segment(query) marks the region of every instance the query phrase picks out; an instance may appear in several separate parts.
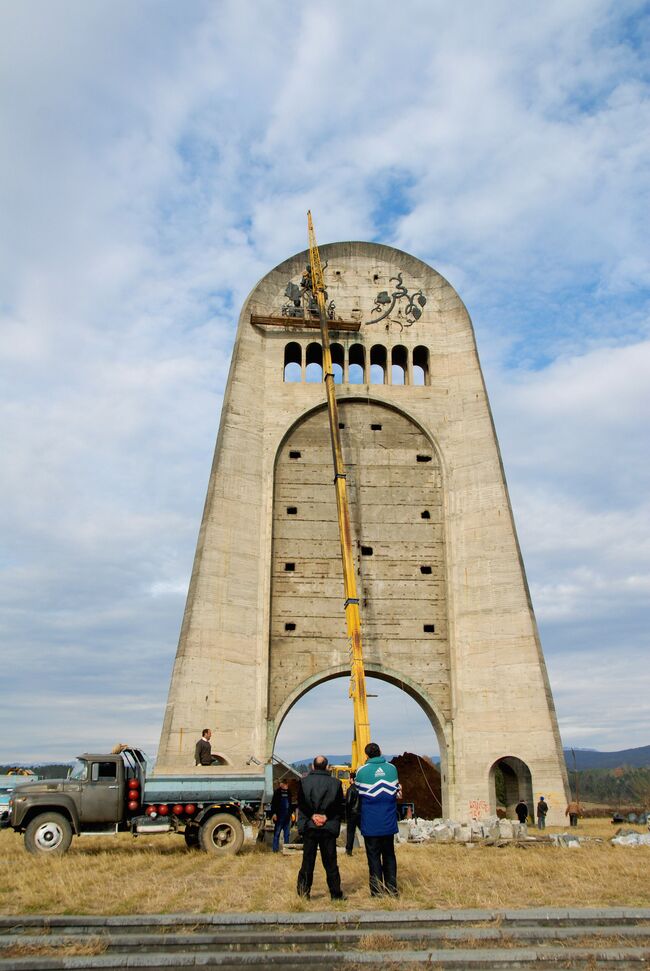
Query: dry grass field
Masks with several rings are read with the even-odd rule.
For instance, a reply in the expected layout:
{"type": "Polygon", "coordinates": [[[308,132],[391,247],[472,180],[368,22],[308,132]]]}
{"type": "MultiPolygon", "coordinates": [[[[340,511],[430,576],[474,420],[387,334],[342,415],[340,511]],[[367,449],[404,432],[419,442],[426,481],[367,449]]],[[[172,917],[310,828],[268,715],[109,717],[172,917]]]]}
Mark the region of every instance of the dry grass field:
{"type": "Polygon", "coordinates": [[[343,887],[348,901],[332,906],[319,861],[310,903],[299,900],[295,893],[296,876],[300,865],[300,855],[273,855],[268,849],[247,846],[238,856],[218,859],[186,850],[183,839],[177,836],[76,839],[66,857],[44,860],[27,855],[21,838],[12,832],[0,832],[0,909],[1,913],[98,914],[320,910],[327,909],[514,907],[543,906],[650,906],[650,847],[612,847],[607,841],[617,829],[606,820],[585,820],[577,830],[578,835],[604,838],[574,850],[535,845],[498,847],[426,844],[397,846],[400,892],[399,900],[369,898],[365,854],[357,849],[353,857],[340,857],[343,887]]]}

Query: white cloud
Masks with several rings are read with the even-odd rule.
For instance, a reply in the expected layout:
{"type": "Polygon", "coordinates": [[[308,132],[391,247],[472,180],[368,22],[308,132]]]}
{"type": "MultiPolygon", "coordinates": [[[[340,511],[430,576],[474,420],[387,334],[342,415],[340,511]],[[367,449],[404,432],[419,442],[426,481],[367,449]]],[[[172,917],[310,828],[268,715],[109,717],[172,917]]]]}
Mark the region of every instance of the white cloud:
{"type": "Polygon", "coordinates": [[[326,8],[258,3],[255,9],[235,2],[81,4],[71,0],[48,6],[27,1],[0,10],[0,122],[8,134],[0,161],[0,203],[7,228],[0,242],[0,421],[5,461],[0,489],[2,632],[14,669],[5,682],[2,708],[13,726],[31,696],[40,708],[34,739],[2,732],[7,756],[37,750],[44,723],[53,754],[65,755],[82,731],[114,741],[130,712],[133,732],[155,743],[191,565],[239,307],[252,284],[273,265],[305,246],[305,210],[315,211],[319,240],[377,237],[427,258],[456,284],[474,316],[534,596],[551,640],[550,657],[577,636],[583,652],[594,639],[584,626],[589,616],[639,649],[648,573],[648,300],[648,84],[642,68],[648,50],[638,1],[577,0],[520,6],[435,3],[377,1],[370,21],[366,9],[337,0],[326,8]],[[65,718],[58,703],[80,698],[78,723],[65,718]],[[91,716],[123,693],[126,707],[101,713],[101,732],[91,716]],[[146,683],[151,706],[141,711],[134,686],[146,683]]]}
{"type": "Polygon", "coordinates": [[[549,660],[549,672],[552,680],[561,733],[565,744],[615,750],[646,744],[650,733],[650,712],[647,701],[650,691],[650,670],[647,663],[647,651],[619,651],[618,646],[596,641],[588,658],[581,654],[569,654],[549,660]]]}

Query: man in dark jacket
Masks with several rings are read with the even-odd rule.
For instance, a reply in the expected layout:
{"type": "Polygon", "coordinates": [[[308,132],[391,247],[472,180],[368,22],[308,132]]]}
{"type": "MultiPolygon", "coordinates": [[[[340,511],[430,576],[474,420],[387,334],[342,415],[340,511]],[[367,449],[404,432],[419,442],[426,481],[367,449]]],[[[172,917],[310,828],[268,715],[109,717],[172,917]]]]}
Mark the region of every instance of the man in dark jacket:
{"type": "Polygon", "coordinates": [[[279,852],[279,847],[280,835],[282,832],[285,844],[289,843],[292,811],[291,795],[289,789],[288,780],[282,780],[277,788],[274,792],[271,803],[271,807],[272,819],[274,823],[274,831],[272,848],[273,852],[279,852]]]}
{"type": "Polygon", "coordinates": [[[220,761],[219,757],[212,755],[210,738],[213,736],[211,730],[207,728],[202,731],[202,736],[197,742],[195,748],[195,765],[210,766],[220,761]]]}
{"type": "Polygon", "coordinates": [[[345,795],[346,811],[346,854],[350,856],[352,855],[355,839],[356,830],[359,824],[360,816],[360,803],[359,794],[356,784],[356,772],[350,771],[350,784],[345,795]]]}
{"type": "Polygon", "coordinates": [[[345,803],[341,783],[333,778],[327,770],[328,760],[323,756],[317,756],[313,763],[313,770],[301,781],[298,794],[299,826],[303,839],[303,862],[298,875],[297,890],[299,895],[309,898],[313,879],[313,873],[318,848],[325,869],[328,886],[332,900],[344,899],[341,889],[340,875],[336,854],[336,840],[340,832],[341,821],[345,812],[345,803]]]}
{"type": "Polygon", "coordinates": [[[545,801],[544,796],[540,796],[540,799],[537,805],[537,824],[539,830],[545,829],[546,823],[546,818],[549,808],[548,803],[545,801]]]}
{"type": "Polygon", "coordinates": [[[515,807],[515,812],[517,816],[518,820],[520,824],[525,824],[527,820],[528,814],[528,807],[526,802],[521,798],[515,807]]]}

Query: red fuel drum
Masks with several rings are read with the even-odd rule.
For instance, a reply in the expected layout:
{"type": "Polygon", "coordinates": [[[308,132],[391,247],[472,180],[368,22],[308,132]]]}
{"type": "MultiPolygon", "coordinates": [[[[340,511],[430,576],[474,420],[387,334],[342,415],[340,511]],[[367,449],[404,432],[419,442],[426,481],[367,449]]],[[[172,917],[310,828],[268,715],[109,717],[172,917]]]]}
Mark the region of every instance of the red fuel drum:
{"type": "Polygon", "coordinates": [[[168,806],[163,804],[158,807],[158,811],[161,816],[165,816],[169,814],[169,808],[168,806]]]}
{"type": "Polygon", "coordinates": [[[130,778],[132,779],[129,779],[127,785],[128,785],[128,789],[132,790],[139,789],[140,785],[138,780],[134,778],[130,778]]]}
{"type": "Polygon", "coordinates": [[[137,810],[139,806],[139,801],[137,800],[130,800],[128,803],[128,809],[131,811],[137,810]]]}
{"type": "Polygon", "coordinates": [[[196,811],[196,806],[193,804],[187,804],[185,807],[185,813],[190,816],[194,815],[196,811]]]}
{"type": "Polygon", "coordinates": [[[184,811],[184,807],[180,804],[175,804],[172,810],[173,814],[177,816],[182,815],[184,811]]]}

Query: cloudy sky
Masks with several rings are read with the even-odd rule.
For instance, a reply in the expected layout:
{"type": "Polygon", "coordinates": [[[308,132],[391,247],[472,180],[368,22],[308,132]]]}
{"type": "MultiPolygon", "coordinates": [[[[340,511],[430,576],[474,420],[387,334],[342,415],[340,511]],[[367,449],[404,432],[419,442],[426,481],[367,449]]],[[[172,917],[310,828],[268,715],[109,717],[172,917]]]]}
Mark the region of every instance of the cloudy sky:
{"type": "MultiPolygon", "coordinates": [[[[473,317],[565,745],[614,749],[650,743],[650,485],[649,454],[650,368],[648,213],[650,209],[650,9],[636,0],[550,0],[546,3],[415,0],[202,2],[107,0],[1,1],[0,6],[0,107],[3,138],[0,168],[1,637],[0,760],[66,757],[123,739],[156,748],[207,482],[239,307],[259,276],[305,245],[305,211],[312,207],[320,242],[365,238],[401,247],[436,267],[457,288],[473,317]]],[[[350,714],[342,680],[304,699],[284,725],[278,749],[290,758],[319,746],[318,713],[333,705],[340,721],[322,747],[346,751],[350,714]]],[[[435,751],[430,729],[414,703],[381,685],[372,715],[387,750],[435,751]]]]}

